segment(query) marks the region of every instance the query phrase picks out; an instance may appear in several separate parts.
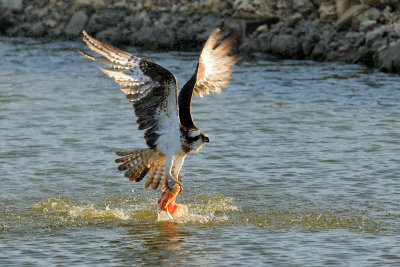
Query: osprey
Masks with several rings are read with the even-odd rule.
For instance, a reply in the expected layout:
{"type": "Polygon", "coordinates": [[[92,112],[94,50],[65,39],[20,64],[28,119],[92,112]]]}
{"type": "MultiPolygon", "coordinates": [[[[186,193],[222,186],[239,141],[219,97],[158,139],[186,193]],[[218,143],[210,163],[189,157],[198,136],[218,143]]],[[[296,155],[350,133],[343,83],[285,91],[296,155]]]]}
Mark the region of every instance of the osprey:
{"type": "Polygon", "coordinates": [[[120,164],[118,170],[126,172],[124,176],[133,181],[139,182],[149,173],[143,188],[147,189],[150,185],[154,191],[161,185],[161,189],[172,188],[175,183],[183,184],[180,173],[185,158],[190,152],[199,150],[209,139],[206,133],[199,130],[194,123],[191,114],[191,103],[193,94],[199,97],[207,96],[210,92],[221,93],[221,88],[228,86],[232,72],[232,68],[238,58],[237,54],[231,55],[237,38],[233,34],[222,42],[223,32],[219,29],[215,29],[208,38],[201,53],[195,72],[178,94],[176,77],[169,71],[156,63],[133,55],[103,42],[95,39],[83,31],[83,39],[90,49],[104,57],[95,57],[79,50],[81,54],[92,60],[109,65],[113,68],[98,68],[122,86],[121,90],[127,95],[127,99],[132,102],[136,116],[139,130],[145,130],[144,136],[148,148],[125,152],[115,152],[120,157],[114,161],[120,164]]]}

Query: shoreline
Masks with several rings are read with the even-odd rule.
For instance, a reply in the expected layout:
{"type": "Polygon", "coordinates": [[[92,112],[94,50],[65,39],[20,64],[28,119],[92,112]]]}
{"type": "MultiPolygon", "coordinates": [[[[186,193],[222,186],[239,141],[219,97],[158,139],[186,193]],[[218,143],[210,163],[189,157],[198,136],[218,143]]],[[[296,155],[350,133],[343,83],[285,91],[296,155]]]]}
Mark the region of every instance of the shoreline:
{"type": "Polygon", "coordinates": [[[173,0],[160,2],[156,0],[134,2],[110,0],[34,0],[30,1],[14,0],[0,0],[0,35],[27,37],[47,37],[59,39],[80,39],[83,29],[96,38],[115,45],[131,45],[153,50],[187,50],[200,49],[210,33],[214,28],[224,26],[241,34],[240,53],[246,56],[272,55],[277,58],[288,59],[309,59],[319,61],[341,61],[366,65],[385,72],[400,73],[400,0],[366,0],[362,1],[350,0],[271,0],[266,4],[262,1],[179,1],[173,0]]]}

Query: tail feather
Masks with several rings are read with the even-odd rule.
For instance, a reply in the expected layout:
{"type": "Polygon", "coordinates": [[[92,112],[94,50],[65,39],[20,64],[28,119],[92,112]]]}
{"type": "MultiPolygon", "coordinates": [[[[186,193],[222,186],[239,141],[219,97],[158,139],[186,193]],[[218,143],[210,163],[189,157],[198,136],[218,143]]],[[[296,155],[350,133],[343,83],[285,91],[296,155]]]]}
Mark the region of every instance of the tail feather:
{"type": "Polygon", "coordinates": [[[145,183],[144,188],[147,189],[150,185],[154,191],[157,187],[155,187],[156,183],[157,185],[160,183],[157,184],[157,180],[158,182],[163,173],[164,167],[164,165],[162,164],[158,164],[157,165],[158,161],[155,166],[156,167],[153,167],[152,171],[149,176],[145,183]]]}
{"type": "Polygon", "coordinates": [[[153,180],[156,172],[158,171],[158,167],[160,166],[156,165],[158,166],[153,167],[149,175],[149,176],[146,181],[144,185],[144,188],[147,189],[149,187],[153,180]]]}
{"type": "Polygon", "coordinates": [[[140,175],[138,177],[137,176],[135,180],[136,182],[140,182],[147,174],[149,171],[151,169],[146,167],[145,169],[141,171],[140,175]]]}
{"type": "Polygon", "coordinates": [[[152,178],[151,188],[154,190],[156,190],[159,185],[162,178],[164,171],[164,167],[163,169],[161,165],[159,165],[159,167],[153,179],[152,178]]]}
{"type": "MultiPolygon", "coordinates": [[[[135,150],[135,151],[120,152],[115,152],[117,156],[125,156],[133,154],[139,150],[135,150]]],[[[118,158],[116,161],[119,160],[118,158]]]]}
{"type": "Polygon", "coordinates": [[[125,171],[124,177],[130,178],[128,180],[139,182],[150,172],[150,174],[145,183],[144,188],[147,189],[151,185],[152,190],[156,190],[161,183],[161,189],[165,189],[166,183],[166,176],[164,172],[165,159],[165,155],[156,149],[148,148],[126,152],[116,152],[117,155],[122,157],[115,160],[116,163],[123,163],[118,166],[118,170],[125,171]]]}

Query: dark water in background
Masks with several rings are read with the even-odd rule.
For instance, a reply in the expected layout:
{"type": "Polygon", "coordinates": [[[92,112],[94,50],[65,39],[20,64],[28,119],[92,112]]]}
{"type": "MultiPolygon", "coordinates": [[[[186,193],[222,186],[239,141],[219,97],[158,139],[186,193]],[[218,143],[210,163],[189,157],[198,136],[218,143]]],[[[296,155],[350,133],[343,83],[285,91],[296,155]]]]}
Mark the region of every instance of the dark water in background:
{"type": "MultiPolygon", "coordinates": [[[[143,191],[143,184],[131,183],[116,170],[114,151],[145,148],[142,132],[138,131],[131,106],[113,81],[99,71],[96,64],[76,53],[74,48],[83,47],[82,43],[0,38],[0,262],[1,266],[30,264],[37,265],[196,265],[267,265],[397,265],[400,260],[400,77],[368,70],[361,66],[303,61],[242,61],[235,67],[232,83],[222,94],[194,100],[193,115],[198,127],[208,133],[211,141],[198,154],[187,157],[182,170],[185,189],[176,202],[189,205],[190,217],[176,223],[157,220],[156,202],[161,192],[143,191]]],[[[197,53],[157,53],[128,49],[165,66],[177,75],[180,87],[189,78],[196,65],[197,53]]]]}

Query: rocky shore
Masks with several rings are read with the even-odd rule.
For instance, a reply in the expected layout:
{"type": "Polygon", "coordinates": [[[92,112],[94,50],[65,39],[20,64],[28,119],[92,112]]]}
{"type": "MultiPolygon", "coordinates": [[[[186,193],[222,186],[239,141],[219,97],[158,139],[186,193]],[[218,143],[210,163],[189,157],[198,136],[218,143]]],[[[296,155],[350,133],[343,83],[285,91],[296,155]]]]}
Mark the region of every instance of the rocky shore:
{"type": "Polygon", "coordinates": [[[214,27],[224,26],[241,33],[240,51],[243,55],[256,56],[272,55],[277,58],[310,59],[320,61],[343,61],[362,64],[388,72],[400,73],[400,0],[255,0],[251,1],[239,0],[204,0],[200,1],[188,0],[142,0],[136,1],[95,0],[0,0],[0,35],[79,39],[83,28],[97,38],[116,45],[131,45],[144,47],[150,49],[165,49],[178,50],[199,49],[214,27]]]}

